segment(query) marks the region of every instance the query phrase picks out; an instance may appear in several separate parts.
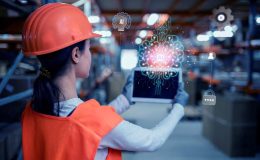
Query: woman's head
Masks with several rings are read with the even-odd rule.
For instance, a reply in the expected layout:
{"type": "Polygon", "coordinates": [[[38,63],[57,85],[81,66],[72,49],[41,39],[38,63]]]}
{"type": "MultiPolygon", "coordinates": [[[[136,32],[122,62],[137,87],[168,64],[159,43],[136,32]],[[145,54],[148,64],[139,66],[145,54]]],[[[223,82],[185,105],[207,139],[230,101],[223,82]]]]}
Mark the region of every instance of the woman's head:
{"type": "Polygon", "coordinates": [[[54,115],[53,108],[55,103],[59,103],[61,99],[61,95],[65,95],[60,90],[65,88],[59,88],[56,80],[67,75],[69,79],[72,75],[74,79],[77,77],[84,78],[88,77],[91,63],[91,56],[89,50],[89,39],[102,36],[93,32],[92,27],[84,13],[78,8],[72,5],[63,3],[51,3],[42,6],[34,11],[27,19],[24,25],[22,36],[23,44],[23,53],[28,56],[34,55],[39,59],[43,72],[36,78],[34,85],[33,102],[35,110],[47,114],[54,115]]]}
{"type": "Polygon", "coordinates": [[[73,72],[77,78],[84,78],[88,77],[91,63],[91,55],[89,50],[90,44],[89,45],[89,40],[85,40],[83,41],[82,41],[55,52],[47,54],[37,56],[41,64],[42,68],[49,71],[51,79],[56,79],[56,78],[65,74],[69,72],[73,72]]]}
{"type": "Polygon", "coordinates": [[[41,71],[40,75],[36,79],[34,85],[33,99],[34,109],[39,112],[52,115],[56,115],[53,113],[59,113],[59,105],[57,111],[53,110],[55,103],[59,104],[63,94],[60,87],[54,82],[59,78],[69,75],[75,76],[75,78],[84,78],[88,77],[91,63],[91,55],[89,50],[90,44],[89,40],[85,40],[65,48],[52,53],[37,56],[41,64],[41,71]]]}
{"type": "Polygon", "coordinates": [[[81,78],[85,78],[89,76],[89,72],[91,64],[91,56],[89,48],[90,48],[90,41],[88,40],[87,39],[84,43],[84,48],[83,50],[77,47],[73,48],[71,56],[72,63],[74,64],[73,67],[73,68],[75,71],[75,73],[76,77],[81,78]]]}

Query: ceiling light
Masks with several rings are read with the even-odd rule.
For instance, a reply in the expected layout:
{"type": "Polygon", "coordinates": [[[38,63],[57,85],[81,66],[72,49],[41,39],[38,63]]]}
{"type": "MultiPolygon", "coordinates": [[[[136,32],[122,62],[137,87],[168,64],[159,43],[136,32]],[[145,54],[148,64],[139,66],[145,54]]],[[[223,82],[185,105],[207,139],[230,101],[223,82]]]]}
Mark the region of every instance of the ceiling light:
{"type": "Polygon", "coordinates": [[[197,35],[197,40],[203,42],[204,41],[208,41],[210,37],[209,35],[202,34],[198,34],[200,35],[197,35]]]}
{"type": "Polygon", "coordinates": [[[224,38],[233,37],[233,35],[234,35],[232,31],[214,31],[213,34],[214,37],[217,38],[224,38]]]}
{"type": "Polygon", "coordinates": [[[98,16],[89,16],[88,19],[90,23],[99,23],[100,21],[100,17],[98,16]]]}
{"type": "Polygon", "coordinates": [[[237,25],[233,25],[232,28],[233,32],[236,32],[238,30],[238,26],[237,25]]]}
{"type": "Polygon", "coordinates": [[[142,38],[146,37],[147,33],[147,31],[146,30],[142,30],[139,32],[139,36],[142,38]]]}
{"type": "Polygon", "coordinates": [[[137,50],[133,49],[123,49],[121,53],[121,58],[120,62],[121,64],[121,68],[125,70],[132,70],[135,66],[136,68],[136,66],[138,62],[138,54],[137,50]]]}
{"type": "Polygon", "coordinates": [[[107,44],[111,42],[111,39],[109,38],[99,38],[100,43],[103,44],[107,44]]]}
{"type": "Polygon", "coordinates": [[[154,13],[152,15],[151,13],[147,21],[147,24],[151,26],[155,24],[159,18],[159,15],[154,13]]]}
{"type": "Polygon", "coordinates": [[[138,38],[135,39],[135,43],[137,44],[141,44],[142,40],[142,39],[138,37],[138,38]]]}
{"type": "Polygon", "coordinates": [[[228,32],[232,32],[233,30],[234,29],[230,26],[228,25],[224,27],[224,30],[228,32]]]}
{"type": "Polygon", "coordinates": [[[260,16],[257,16],[256,19],[256,23],[259,24],[260,24],[260,16]]]}
{"type": "Polygon", "coordinates": [[[101,37],[111,37],[112,36],[112,32],[110,31],[95,31],[93,32],[101,35],[103,36],[101,37]]]}

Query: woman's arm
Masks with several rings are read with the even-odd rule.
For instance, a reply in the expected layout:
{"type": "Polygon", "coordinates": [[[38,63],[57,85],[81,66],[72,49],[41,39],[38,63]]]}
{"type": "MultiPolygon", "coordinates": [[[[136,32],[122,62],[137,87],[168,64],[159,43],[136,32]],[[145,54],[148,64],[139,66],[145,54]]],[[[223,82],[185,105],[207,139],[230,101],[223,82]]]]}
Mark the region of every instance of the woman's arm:
{"type": "Polygon", "coordinates": [[[187,102],[189,96],[184,89],[184,85],[181,81],[178,86],[177,94],[174,98],[174,103],[173,108],[167,117],[166,117],[157,125],[151,129],[146,129],[126,121],[122,122],[118,125],[109,133],[102,139],[99,148],[104,148],[108,147],[121,150],[136,151],[153,151],[158,149],[162,146],[174,129],[184,114],[184,107],[187,102]]]}
{"type": "Polygon", "coordinates": [[[146,129],[131,123],[127,121],[122,122],[117,126],[108,134],[102,139],[99,148],[104,148],[108,147],[121,150],[134,151],[153,151],[158,149],[162,146],[174,129],[179,121],[183,116],[184,114],[184,110],[183,106],[179,104],[175,104],[174,107],[166,118],[165,118],[157,125],[153,128],[151,129],[146,129]]]}
{"type": "Polygon", "coordinates": [[[121,94],[114,99],[114,100],[109,103],[109,106],[113,107],[118,114],[121,114],[130,108],[130,105],[128,101],[124,95],[121,94]]]}
{"type": "Polygon", "coordinates": [[[115,109],[118,114],[121,114],[130,108],[130,105],[134,103],[132,102],[131,101],[132,94],[133,80],[133,71],[131,71],[130,75],[129,75],[125,84],[122,91],[122,94],[121,94],[115,99],[111,102],[110,101],[109,106],[111,106],[115,109]]]}

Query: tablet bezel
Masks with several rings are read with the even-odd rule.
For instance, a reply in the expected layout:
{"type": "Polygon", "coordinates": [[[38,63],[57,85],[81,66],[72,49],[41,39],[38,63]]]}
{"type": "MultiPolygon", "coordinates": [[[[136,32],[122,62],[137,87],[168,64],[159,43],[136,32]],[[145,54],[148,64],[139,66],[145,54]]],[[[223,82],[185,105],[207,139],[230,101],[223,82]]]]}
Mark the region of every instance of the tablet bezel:
{"type": "MultiPolygon", "coordinates": [[[[173,101],[173,99],[169,99],[155,98],[146,98],[134,97],[133,95],[134,91],[133,93],[134,88],[134,84],[133,82],[132,92],[132,96],[131,101],[136,102],[146,102],[163,103],[172,103],[173,101]]],[[[182,69],[180,68],[173,68],[167,69],[169,68],[165,69],[166,68],[153,69],[146,67],[138,67],[136,68],[135,68],[134,72],[135,72],[138,71],[163,71],[161,72],[165,71],[169,71],[178,72],[178,82],[182,82],[182,69]]],[[[133,78],[134,80],[135,73],[134,73],[133,78]]]]}

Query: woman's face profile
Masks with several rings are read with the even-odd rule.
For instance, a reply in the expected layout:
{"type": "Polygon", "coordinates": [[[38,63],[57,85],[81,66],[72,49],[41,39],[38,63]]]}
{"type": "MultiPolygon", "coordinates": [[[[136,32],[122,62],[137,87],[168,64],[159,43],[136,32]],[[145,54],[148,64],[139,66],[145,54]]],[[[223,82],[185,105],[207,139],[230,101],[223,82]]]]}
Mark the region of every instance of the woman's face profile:
{"type": "MultiPolygon", "coordinates": [[[[89,76],[89,72],[91,64],[91,54],[89,48],[90,50],[90,42],[91,41],[87,40],[85,42],[84,51],[83,49],[82,53],[79,53],[78,62],[77,62],[75,67],[76,77],[79,78],[87,78],[89,76]]],[[[82,52],[80,51],[78,50],[78,52],[82,52]]]]}

